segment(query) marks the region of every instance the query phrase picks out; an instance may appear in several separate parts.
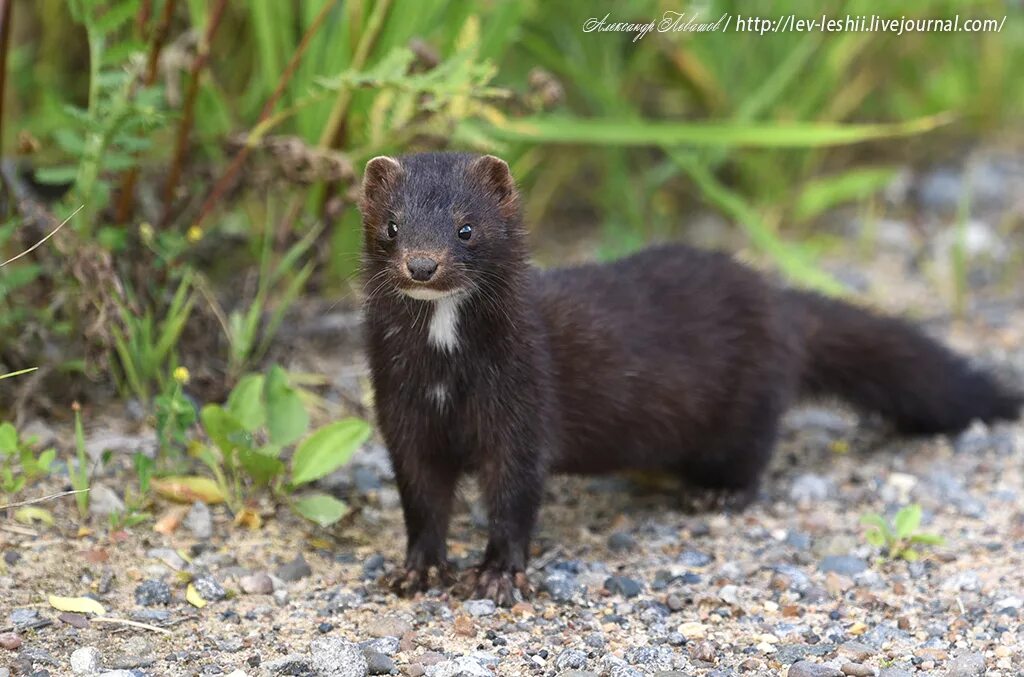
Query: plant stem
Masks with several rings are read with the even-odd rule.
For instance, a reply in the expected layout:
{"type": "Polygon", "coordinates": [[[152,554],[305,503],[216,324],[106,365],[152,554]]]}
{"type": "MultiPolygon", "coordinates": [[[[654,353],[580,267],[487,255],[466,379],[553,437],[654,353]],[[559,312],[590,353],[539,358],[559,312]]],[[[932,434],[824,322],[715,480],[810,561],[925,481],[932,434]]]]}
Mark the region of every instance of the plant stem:
{"type": "Polygon", "coordinates": [[[195,107],[199,89],[201,73],[209,58],[211,46],[227,4],[227,0],[218,0],[209,18],[204,36],[199,45],[198,52],[190,70],[189,81],[177,134],[174,153],[164,191],[165,203],[162,224],[166,225],[170,220],[176,191],[180,179],[187,150],[189,134],[194,122],[195,107]]]}
{"type": "MultiPolygon", "coordinates": [[[[259,129],[271,116],[289,81],[290,81],[313,37],[320,28],[338,0],[328,0],[306,30],[286,67],[280,76],[274,90],[263,106],[254,130],[259,129]]],[[[235,155],[228,167],[217,181],[204,201],[193,225],[200,226],[235,179],[256,141],[262,137],[250,133],[245,143],[235,155]]]]}
{"type": "MultiPolygon", "coordinates": [[[[361,36],[350,65],[350,70],[357,71],[363,68],[376,41],[382,29],[391,5],[391,0],[378,0],[368,20],[366,28],[361,36]]],[[[319,146],[327,148],[339,148],[343,135],[343,130],[352,96],[352,88],[344,87],[339,90],[327,122],[319,140],[319,146]]]]}
{"type": "MultiPolygon", "coordinates": [[[[149,87],[155,82],[158,71],[160,54],[169,34],[177,0],[165,0],[159,24],[154,31],[145,73],[142,81],[144,86],[149,87]]],[[[120,195],[115,217],[118,223],[126,223],[130,218],[134,209],[134,192],[138,174],[138,167],[132,167],[123,175],[120,191],[120,195]]],[[[149,4],[148,0],[140,10],[139,22],[148,21],[149,4]]],[[[140,34],[144,31],[145,23],[139,26],[140,34]]]]}
{"type": "Polygon", "coordinates": [[[10,28],[12,17],[12,10],[13,0],[0,0],[0,146],[2,146],[3,137],[4,95],[6,82],[7,62],[10,40],[10,28]]]}

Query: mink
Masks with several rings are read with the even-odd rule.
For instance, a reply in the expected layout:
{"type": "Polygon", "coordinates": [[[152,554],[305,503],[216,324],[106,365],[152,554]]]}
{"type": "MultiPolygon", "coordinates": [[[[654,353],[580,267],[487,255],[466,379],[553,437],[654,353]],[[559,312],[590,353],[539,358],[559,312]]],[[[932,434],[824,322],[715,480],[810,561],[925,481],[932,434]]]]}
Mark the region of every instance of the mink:
{"type": "Polygon", "coordinates": [[[487,541],[482,560],[462,581],[462,593],[508,605],[531,593],[526,571],[531,536],[547,476],[553,473],[596,474],[638,469],[673,474],[690,484],[730,492],[746,501],[755,494],[776,440],[781,415],[800,396],[838,396],[861,410],[881,414],[903,433],[920,434],[961,431],[973,421],[1017,418],[1024,398],[905,321],[812,293],[779,286],[725,254],[674,244],[652,247],[616,261],[542,270],[531,265],[517,187],[506,163],[495,156],[428,152],[399,158],[375,157],[366,166],[360,203],[364,230],[363,260],[367,345],[378,424],[394,467],[407,533],[406,561],[387,580],[392,590],[405,595],[455,581],[445,544],[457,481],[463,474],[476,474],[487,509],[487,541]]]}

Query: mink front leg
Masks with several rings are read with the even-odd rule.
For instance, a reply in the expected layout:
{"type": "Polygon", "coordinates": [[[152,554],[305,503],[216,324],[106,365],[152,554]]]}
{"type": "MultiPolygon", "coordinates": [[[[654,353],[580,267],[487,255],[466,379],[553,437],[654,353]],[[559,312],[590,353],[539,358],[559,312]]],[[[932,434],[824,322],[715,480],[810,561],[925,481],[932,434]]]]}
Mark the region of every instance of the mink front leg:
{"type": "Polygon", "coordinates": [[[447,558],[446,542],[454,493],[458,477],[458,469],[439,458],[418,459],[412,456],[395,454],[392,459],[401,500],[407,534],[407,551],[403,569],[393,573],[385,582],[396,593],[407,596],[452,582],[451,570],[447,558]]]}
{"type": "Polygon", "coordinates": [[[510,606],[530,595],[531,591],[526,574],[530,540],[543,494],[543,487],[546,473],[538,445],[531,439],[505,439],[493,447],[480,471],[480,481],[488,510],[488,540],[482,563],[470,572],[463,594],[475,598],[487,598],[502,606],[510,606]]]}

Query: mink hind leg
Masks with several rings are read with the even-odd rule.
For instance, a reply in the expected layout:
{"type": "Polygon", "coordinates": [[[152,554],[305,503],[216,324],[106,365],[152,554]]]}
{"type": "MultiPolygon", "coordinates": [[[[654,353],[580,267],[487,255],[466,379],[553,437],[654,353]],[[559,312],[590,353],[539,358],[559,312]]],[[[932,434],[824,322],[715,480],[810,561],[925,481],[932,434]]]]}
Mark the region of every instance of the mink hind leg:
{"type": "Polygon", "coordinates": [[[687,454],[677,470],[684,481],[688,484],[711,492],[711,500],[702,502],[707,508],[741,511],[757,499],[762,478],[770,461],[775,446],[782,407],[768,405],[765,409],[748,415],[744,421],[736,423],[727,430],[709,437],[698,453],[687,454]]]}

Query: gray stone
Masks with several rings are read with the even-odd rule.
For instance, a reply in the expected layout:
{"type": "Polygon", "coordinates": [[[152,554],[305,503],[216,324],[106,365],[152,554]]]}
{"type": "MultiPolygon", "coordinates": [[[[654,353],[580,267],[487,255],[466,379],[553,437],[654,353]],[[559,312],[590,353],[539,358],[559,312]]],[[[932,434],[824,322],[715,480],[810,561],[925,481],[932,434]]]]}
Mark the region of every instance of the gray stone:
{"type": "Polygon", "coordinates": [[[382,652],[371,649],[364,648],[362,651],[367,664],[368,674],[373,675],[383,675],[390,674],[396,670],[396,666],[393,660],[382,652]]]}
{"type": "Polygon", "coordinates": [[[959,655],[948,662],[946,676],[949,677],[969,677],[986,674],[986,664],[983,654],[975,652],[959,655]]]}
{"type": "Polygon", "coordinates": [[[94,515],[102,517],[107,517],[112,514],[119,514],[124,512],[126,508],[124,503],[120,496],[110,488],[100,484],[93,484],[90,488],[89,495],[89,512],[94,515]]]}
{"type": "Polygon", "coordinates": [[[579,649],[568,648],[562,650],[555,659],[554,664],[555,669],[562,671],[572,669],[577,670],[584,669],[587,664],[587,654],[579,649]]]}
{"type": "Polygon", "coordinates": [[[837,669],[824,665],[803,661],[799,661],[791,665],[787,673],[787,677],[844,677],[844,673],[837,669]]]}
{"type": "Polygon", "coordinates": [[[136,603],[142,606],[168,605],[171,601],[171,590],[169,586],[161,580],[151,579],[142,582],[135,590],[134,594],[136,603]]]}
{"type": "Polygon", "coordinates": [[[99,671],[101,666],[101,655],[99,649],[89,646],[78,648],[70,655],[70,665],[71,669],[74,674],[91,674],[99,671]]]}
{"type": "Polygon", "coordinates": [[[208,602],[215,601],[220,601],[226,599],[228,595],[226,590],[220,584],[217,580],[210,576],[205,576],[194,579],[193,585],[202,598],[208,602]]]}
{"type": "Polygon", "coordinates": [[[641,667],[648,671],[661,671],[672,670],[675,666],[675,652],[670,648],[662,646],[655,647],[651,646],[630,648],[624,654],[624,659],[628,664],[641,667]]]}
{"type": "Polygon", "coordinates": [[[324,637],[313,640],[310,644],[309,651],[311,658],[311,668],[314,673],[323,677],[365,677],[368,673],[368,664],[358,645],[338,637],[324,637]]]}
{"type": "Polygon", "coordinates": [[[154,548],[147,551],[146,556],[150,558],[159,560],[172,569],[179,571],[185,569],[187,565],[186,561],[172,548],[154,548]]]}
{"type": "Polygon", "coordinates": [[[692,550],[686,550],[681,553],[678,558],[678,563],[688,567],[693,567],[698,568],[705,567],[713,561],[713,557],[709,554],[703,552],[692,550]]]}
{"type": "Polygon", "coordinates": [[[608,546],[610,550],[617,552],[629,552],[635,549],[637,544],[635,539],[629,532],[614,532],[608,539],[608,546]]]}
{"type": "Polygon", "coordinates": [[[278,568],[276,574],[278,578],[288,582],[293,582],[309,576],[312,572],[311,568],[302,555],[298,554],[295,559],[278,568]]]}
{"type": "Polygon", "coordinates": [[[582,597],[585,593],[585,588],[579,584],[575,576],[567,572],[561,571],[555,571],[547,576],[543,581],[542,587],[551,597],[555,602],[569,602],[573,601],[578,597],[582,597]]]}
{"type": "Polygon", "coordinates": [[[8,622],[17,629],[23,628],[31,625],[41,620],[39,613],[36,609],[26,608],[19,608],[11,612],[8,616],[8,622]]]}
{"type": "Polygon", "coordinates": [[[828,478],[812,473],[804,473],[795,478],[791,486],[789,494],[791,501],[800,504],[815,504],[827,500],[833,492],[832,482],[828,478]]]}
{"type": "Polygon", "coordinates": [[[464,610],[472,616],[479,617],[493,615],[496,610],[496,605],[492,600],[486,599],[475,599],[465,601],[462,606],[464,610]]]}
{"type": "Polygon", "coordinates": [[[304,675],[309,673],[311,669],[311,660],[309,656],[301,654],[291,654],[284,657],[265,662],[262,667],[271,674],[280,675],[304,675]]]}
{"type": "Polygon", "coordinates": [[[258,572],[239,578],[239,584],[243,592],[247,594],[255,594],[268,595],[274,592],[274,586],[272,578],[266,572],[258,572]]]}
{"type": "Polygon", "coordinates": [[[604,588],[612,594],[619,594],[625,597],[630,598],[638,596],[642,590],[641,583],[631,577],[615,575],[617,576],[612,576],[605,580],[604,588]]]}
{"type": "Polygon", "coordinates": [[[866,570],[868,564],[861,558],[849,555],[832,555],[824,557],[819,566],[820,570],[825,573],[832,572],[847,576],[853,576],[866,570]]]}
{"type": "Polygon", "coordinates": [[[913,677],[913,673],[909,670],[893,667],[889,667],[885,668],[882,668],[877,677],[913,677]]]}
{"type": "Polygon", "coordinates": [[[375,651],[390,656],[394,656],[400,649],[400,639],[396,637],[383,637],[365,641],[360,643],[360,647],[365,651],[375,651]]]}
{"type": "Polygon", "coordinates": [[[202,540],[209,539],[212,535],[213,531],[212,516],[209,508],[206,503],[198,501],[193,503],[183,522],[184,526],[191,531],[194,537],[202,540]]]}
{"type": "Polygon", "coordinates": [[[425,673],[427,677],[493,677],[493,673],[486,667],[473,658],[467,656],[463,656],[455,659],[442,661],[430,666],[426,666],[425,673]]]}

